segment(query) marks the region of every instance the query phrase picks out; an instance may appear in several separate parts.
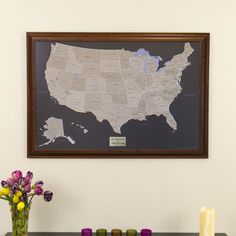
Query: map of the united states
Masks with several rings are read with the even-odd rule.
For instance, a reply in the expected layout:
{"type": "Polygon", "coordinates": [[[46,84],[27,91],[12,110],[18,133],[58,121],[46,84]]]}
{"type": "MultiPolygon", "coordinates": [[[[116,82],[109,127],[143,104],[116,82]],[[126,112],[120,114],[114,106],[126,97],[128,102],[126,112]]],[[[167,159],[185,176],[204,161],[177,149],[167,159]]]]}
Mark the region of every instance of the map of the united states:
{"type": "MultiPolygon", "coordinates": [[[[145,120],[145,117],[152,115],[158,116],[163,115],[166,119],[167,124],[175,131],[178,125],[170,112],[170,105],[182,90],[180,83],[183,70],[190,64],[188,58],[194,51],[189,42],[185,43],[182,53],[173,56],[172,59],[166,62],[163,67],[159,68],[159,62],[163,59],[157,55],[152,56],[148,51],[142,48],[135,52],[123,49],[112,50],[83,48],[57,43],[51,46],[51,52],[46,66],[45,77],[50,95],[57,100],[60,105],[64,105],[77,112],[84,113],[91,112],[95,115],[97,120],[101,122],[106,119],[109,122],[115,133],[120,134],[122,125],[131,120],[145,120]]],[[[53,123],[53,118],[49,121],[53,123]]],[[[52,123],[51,127],[56,127],[52,123]]]]}

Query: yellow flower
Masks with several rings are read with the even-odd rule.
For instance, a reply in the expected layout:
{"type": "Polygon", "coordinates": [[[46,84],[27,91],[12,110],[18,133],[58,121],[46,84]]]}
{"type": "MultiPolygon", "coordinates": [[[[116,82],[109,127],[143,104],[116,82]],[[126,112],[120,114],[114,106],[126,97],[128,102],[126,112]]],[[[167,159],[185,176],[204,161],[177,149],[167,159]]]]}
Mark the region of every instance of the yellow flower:
{"type": "Polygon", "coordinates": [[[10,194],[10,188],[4,188],[3,186],[1,193],[2,191],[3,195],[7,196],[8,195],[10,194]]]}
{"type": "Polygon", "coordinates": [[[18,198],[22,196],[22,192],[20,191],[19,190],[16,194],[16,195],[18,198]]]}
{"type": "Polygon", "coordinates": [[[0,190],[0,198],[3,194],[0,190]]]}
{"type": "Polygon", "coordinates": [[[17,204],[17,208],[19,211],[23,210],[25,206],[24,202],[20,202],[17,204]]]}
{"type": "Polygon", "coordinates": [[[18,203],[19,201],[19,197],[15,195],[14,194],[13,201],[14,203],[18,203]]]}

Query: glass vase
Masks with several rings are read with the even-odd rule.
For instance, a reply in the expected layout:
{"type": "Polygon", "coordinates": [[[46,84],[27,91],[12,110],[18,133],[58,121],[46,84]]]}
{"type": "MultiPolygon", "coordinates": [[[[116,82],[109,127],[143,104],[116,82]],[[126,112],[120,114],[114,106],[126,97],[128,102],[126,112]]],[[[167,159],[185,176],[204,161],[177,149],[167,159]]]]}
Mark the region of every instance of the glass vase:
{"type": "Polygon", "coordinates": [[[17,209],[16,204],[14,204],[10,206],[11,210],[12,226],[12,236],[28,236],[28,224],[30,207],[25,206],[24,209],[23,209],[20,211],[17,209]]]}

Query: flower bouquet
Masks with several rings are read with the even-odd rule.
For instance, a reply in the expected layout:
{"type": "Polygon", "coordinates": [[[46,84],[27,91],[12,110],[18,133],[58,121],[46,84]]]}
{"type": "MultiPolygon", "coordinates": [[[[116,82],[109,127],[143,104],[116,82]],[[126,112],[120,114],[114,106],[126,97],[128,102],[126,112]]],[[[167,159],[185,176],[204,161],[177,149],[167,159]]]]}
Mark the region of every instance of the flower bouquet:
{"type": "Polygon", "coordinates": [[[43,181],[38,181],[32,184],[33,172],[28,171],[25,177],[20,170],[15,170],[17,171],[12,172],[12,176],[6,180],[1,181],[2,188],[0,192],[0,199],[8,201],[11,209],[12,225],[12,236],[27,236],[28,232],[28,225],[29,213],[33,197],[36,195],[39,196],[43,196],[43,199],[48,202],[52,200],[53,194],[52,192],[43,190],[43,181]]]}

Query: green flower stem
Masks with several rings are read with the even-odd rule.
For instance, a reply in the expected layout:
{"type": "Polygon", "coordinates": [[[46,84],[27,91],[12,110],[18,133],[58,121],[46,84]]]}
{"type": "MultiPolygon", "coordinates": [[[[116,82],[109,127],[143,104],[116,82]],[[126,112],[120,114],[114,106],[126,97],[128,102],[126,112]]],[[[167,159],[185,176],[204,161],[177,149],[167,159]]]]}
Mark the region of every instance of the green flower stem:
{"type": "Polygon", "coordinates": [[[11,201],[9,199],[2,197],[0,197],[0,199],[8,201],[11,201]]]}
{"type": "Polygon", "coordinates": [[[32,200],[35,195],[36,194],[32,194],[32,195],[29,201],[29,207],[31,204],[32,200]]]}

